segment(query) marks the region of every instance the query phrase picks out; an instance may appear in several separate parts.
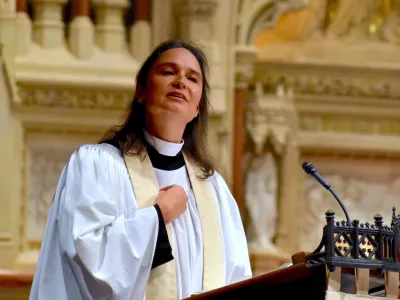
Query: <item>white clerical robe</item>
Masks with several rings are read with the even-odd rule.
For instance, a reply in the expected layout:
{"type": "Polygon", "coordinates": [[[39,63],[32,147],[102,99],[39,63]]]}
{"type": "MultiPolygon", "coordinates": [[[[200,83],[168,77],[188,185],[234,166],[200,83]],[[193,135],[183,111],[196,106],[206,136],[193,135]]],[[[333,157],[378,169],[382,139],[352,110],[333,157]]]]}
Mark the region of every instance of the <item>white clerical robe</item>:
{"type": "MultiPolygon", "coordinates": [[[[29,300],[54,300],[107,299],[140,300],[145,299],[146,287],[151,271],[160,225],[160,219],[155,207],[138,208],[131,180],[124,159],[117,148],[108,144],[83,145],[73,153],[61,175],[50,211],[29,300]]],[[[188,209],[171,224],[174,262],[175,262],[177,299],[186,298],[202,290],[203,272],[203,242],[201,226],[194,195],[190,185],[185,166],[172,170],[154,169],[159,188],[175,184],[182,186],[188,195],[188,209]]],[[[245,234],[237,206],[225,182],[219,174],[215,172],[210,181],[220,220],[223,248],[225,285],[252,277],[245,234]]],[[[147,141],[163,156],[175,156],[181,149],[183,144],[172,144],[150,136],[145,132],[147,141]]]]}

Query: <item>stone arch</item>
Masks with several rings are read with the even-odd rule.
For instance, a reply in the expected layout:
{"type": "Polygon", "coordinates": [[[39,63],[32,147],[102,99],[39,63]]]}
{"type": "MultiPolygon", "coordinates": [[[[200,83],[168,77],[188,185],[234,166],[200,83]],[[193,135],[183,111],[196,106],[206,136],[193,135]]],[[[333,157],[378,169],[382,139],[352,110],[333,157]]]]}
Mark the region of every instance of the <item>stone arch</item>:
{"type": "Polygon", "coordinates": [[[274,28],[279,18],[283,13],[305,7],[310,4],[311,0],[287,0],[283,1],[269,0],[240,0],[237,4],[237,21],[236,40],[236,44],[243,44],[247,45],[251,44],[255,37],[261,30],[269,28],[274,28]]]}

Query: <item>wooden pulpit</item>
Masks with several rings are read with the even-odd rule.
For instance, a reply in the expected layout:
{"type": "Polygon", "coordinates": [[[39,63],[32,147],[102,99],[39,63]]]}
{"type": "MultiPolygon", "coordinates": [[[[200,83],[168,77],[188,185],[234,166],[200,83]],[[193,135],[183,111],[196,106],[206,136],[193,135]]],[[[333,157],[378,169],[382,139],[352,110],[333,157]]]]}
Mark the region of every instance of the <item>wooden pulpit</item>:
{"type": "Polygon", "coordinates": [[[321,243],[313,253],[298,253],[292,256],[293,266],[281,269],[221,288],[192,296],[187,299],[196,300],[213,300],[232,299],[236,296],[240,299],[329,299],[400,299],[400,215],[396,215],[396,211],[394,207],[391,225],[384,225],[381,215],[376,215],[374,223],[360,223],[357,219],[351,222],[341,221],[335,221],[335,213],[331,210],[326,212],[327,223],[324,227],[321,243]]]}
{"type": "Polygon", "coordinates": [[[325,299],[325,294],[327,289],[326,268],[324,265],[308,266],[304,263],[300,263],[287,268],[281,269],[224,287],[192,296],[187,299],[194,300],[210,300],[241,299],[296,299],[301,295],[308,299],[325,299]]]}

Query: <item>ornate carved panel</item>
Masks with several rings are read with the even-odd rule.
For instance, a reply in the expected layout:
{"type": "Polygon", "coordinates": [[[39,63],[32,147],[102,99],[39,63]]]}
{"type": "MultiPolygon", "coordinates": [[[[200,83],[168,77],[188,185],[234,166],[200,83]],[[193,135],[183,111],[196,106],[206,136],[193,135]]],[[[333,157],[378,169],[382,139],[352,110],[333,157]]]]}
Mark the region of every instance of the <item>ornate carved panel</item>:
{"type": "Polygon", "coordinates": [[[300,129],[305,131],[314,132],[318,132],[329,131],[339,133],[367,134],[382,135],[392,135],[396,136],[400,135],[400,121],[395,119],[383,118],[378,118],[370,119],[360,116],[350,117],[330,115],[304,114],[300,116],[300,129]]]}
{"type": "Polygon", "coordinates": [[[331,63],[322,63],[318,64],[307,62],[288,62],[260,61],[255,66],[256,72],[254,81],[260,81],[266,84],[275,84],[283,78],[293,89],[295,94],[318,96],[327,96],[368,98],[373,100],[375,98],[392,99],[396,99],[400,97],[400,88],[397,83],[400,75],[400,71],[395,68],[388,68],[382,65],[378,65],[369,67],[335,65],[331,63]]]}
{"type": "Polygon", "coordinates": [[[291,11],[281,16],[272,27],[265,27],[252,42],[259,48],[259,59],[264,60],[323,63],[342,65],[357,65],[362,66],[367,65],[371,67],[379,62],[388,67],[392,68],[394,63],[398,66],[400,62],[398,54],[398,47],[400,42],[399,25],[400,14],[399,1],[383,0],[367,0],[360,2],[356,0],[339,1],[335,0],[310,0],[307,6],[295,11],[291,11]]]}
{"type": "Polygon", "coordinates": [[[96,142],[96,137],[90,134],[84,135],[76,133],[48,132],[29,131],[26,132],[26,160],[23,177],[26,181],[23,186],[26,191],[24,199],[22,199],[20,211],[22,217],[21,228],[21,251],[22,253],[32,250],[39,250],[41,240],[43,236],[54,194],[63,169],[73,151],[82,144],[92,143],[96,142]]]}
{"type": "Polygon", "coordinates": [[[54,149],[50,148],[37,149],[30,149],[29,188],[27,203],[27,215],[26,238],[30,241],[41,241],[47,221],[49,211],[53,198],[54,193],[63,168],[71,153],[70,149],[54,149]]]}
{"type": "Polygon", "coordinates": [[[37,84],[32,85],[24,84],[18,85],[20,105],[26,107],[33,107],[46,108],[50,107],[63,108],[70,108],[86,110],[87,109],[110,110],[125,110],[132,99],[134,91],[132,86],[131,91],[121,90],[103,90],[96,88],[91,88],[93,89],[83,87],[69,88],[62,86],[41,86],[37,84]]]}
{"type": "Polygon", "coordinates": [[[257,62],[256,71],[253,81],[262,81],[265,85],[276,86],[283,80],[293,89],[295,106],[299,117],[299,129],[303,132],[312,132],[319,133],[324,132],[345,133],[380,136],[398,136],[400,132],[398,117],[400,110],[400,91],[398,83],[400,76],[400,71],[394,69],[376,68],[323,65],[304,63],[272,62],[257,62]]]}

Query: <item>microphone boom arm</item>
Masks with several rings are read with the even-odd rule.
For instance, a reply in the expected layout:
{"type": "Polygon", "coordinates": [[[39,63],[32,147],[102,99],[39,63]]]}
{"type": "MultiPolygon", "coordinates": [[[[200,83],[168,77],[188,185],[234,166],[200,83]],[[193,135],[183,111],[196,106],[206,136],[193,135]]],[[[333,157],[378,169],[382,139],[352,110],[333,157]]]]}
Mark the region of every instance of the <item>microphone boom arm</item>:
{"type": "Polygon", "coordinates": [[[325,188],[332,194],[337,201],[341,207],[344,213],[347,220],[348,224],[352,224],[347,211],[339,197],[333,190],[329,184],[329,183],[324,180],[312,163],[308,162],[303,162],[302,167],[304,171],[315,179],[325,188]]]}
{"type": "Polygon", "coordinates": [[[344,213],[347,220],[347,223],[350,224],[351,224],[351,220],[350,219],[347,211],[342,202],[335,192],[329,187],[328,190],[334,197],[337,201],[341,207],[344,213]]]}

